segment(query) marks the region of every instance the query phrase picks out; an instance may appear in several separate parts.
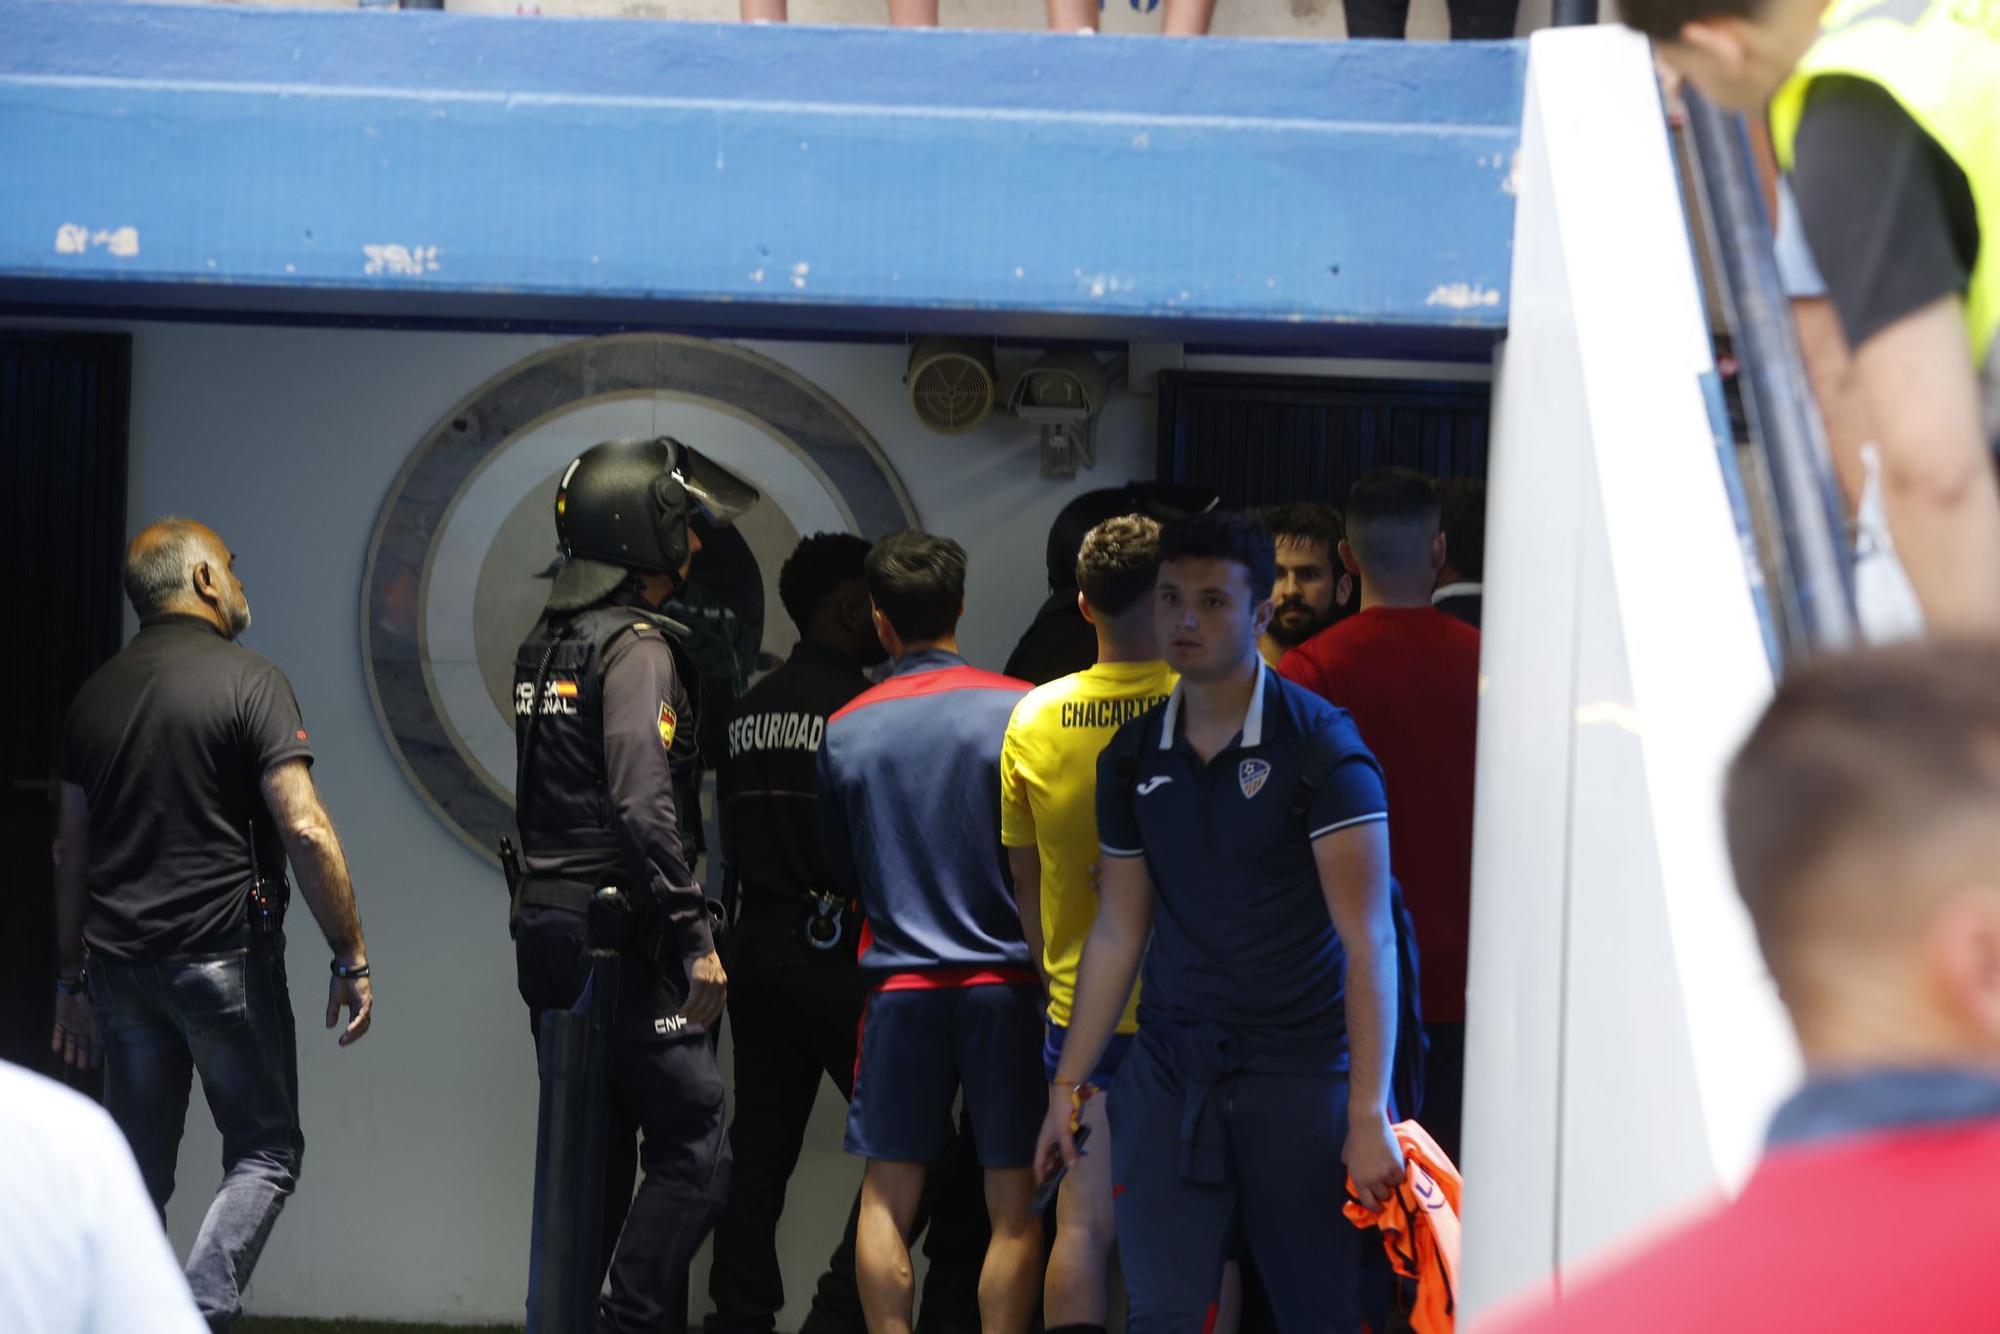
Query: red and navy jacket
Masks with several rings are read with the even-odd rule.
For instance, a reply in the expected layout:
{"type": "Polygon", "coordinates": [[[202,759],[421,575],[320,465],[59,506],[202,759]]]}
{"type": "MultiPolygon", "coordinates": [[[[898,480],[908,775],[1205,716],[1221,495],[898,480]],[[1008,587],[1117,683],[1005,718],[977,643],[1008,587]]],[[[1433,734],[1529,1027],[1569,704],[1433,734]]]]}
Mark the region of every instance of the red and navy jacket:
{"type": "Polygon", "coordinates": [[[836,882],[861,901],[866,916],[860,965],[877,988],[971,985],[986,982],[1033,982],[1034,975],[1000,840],[1000,751],[1008,719],[1029,684],[972,668],[954,653],[925,649],[899,658],[887,680],[857,697],[829,718],[818,760],[820,811],[826,860],[836,882]]]}
{"type": "Polygon", "coordinates": [[[1993,1281],[1994,1238],[2000,1237],[2000,1080],[1983,1070],[1875,1070],[1816,1080],[1790,1099],[1773,1122],[1769,1150],[1738,1198],[1687,1224],[1623,1264],[1567,1286],[1559,1303],[1511,1312],[1479,1328],[1487,1334],[1732,1334],[1736,1331],[2000,1330],[2000,1285],[1993,1281]]]}

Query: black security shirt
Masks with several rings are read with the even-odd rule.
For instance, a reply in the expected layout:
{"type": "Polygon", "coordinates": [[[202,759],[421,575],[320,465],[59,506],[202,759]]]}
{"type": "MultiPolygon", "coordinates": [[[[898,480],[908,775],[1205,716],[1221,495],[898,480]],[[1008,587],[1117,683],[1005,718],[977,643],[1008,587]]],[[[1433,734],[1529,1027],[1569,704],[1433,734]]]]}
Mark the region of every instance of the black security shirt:
{"type": "Polygon", "coordinates": [[[745,694],[726,730],[726,746],[718,767],[718,793],[724,852],[740,880],[745,909],[805,901],[810,894],[839,894],[828,871],[820,837],[816,759],[828,717],[869,687],[854,659],[832,647],[802,641],[784,664],[745,694]]]}
{"type": "Polygon", "coordinates": [[[93,893],[85,940],[94,952],[113,959],[144,960],[208,953],[241,946],[249,887],[256,872],[275,877],[284,869],[284,849],[259,787],[265,771],[284,760],[313,757],[291,684],[272,662],[230,641],[199,617],[169,615],[146,619],[136,637],[82,686],[66,718],[59,769],[62,780],[82,787],[90,810],[88,878],[93,893]]]}
{"type": "Polygon", "coordinates": [[[1813,82],[1797,133],[1793,185],[1807,239],[1850,343],[1857,347],[1890,324],[1943,297],[1965,292],[1980,243],[1971,190],[1961,169],[1882,86],[1857,78],[1828,75],[1813,82]]]}

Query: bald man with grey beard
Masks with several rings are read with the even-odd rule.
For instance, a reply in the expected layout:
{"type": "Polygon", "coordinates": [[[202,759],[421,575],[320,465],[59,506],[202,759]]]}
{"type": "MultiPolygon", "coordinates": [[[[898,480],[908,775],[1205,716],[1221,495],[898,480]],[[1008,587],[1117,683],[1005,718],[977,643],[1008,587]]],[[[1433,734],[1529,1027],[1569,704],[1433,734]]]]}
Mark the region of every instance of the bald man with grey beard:
{"type": "Polygon", "coordinates": [[[310,738],[289,681],[274,664],[234,642],[252,620],[234,552],[206,525],[173,516],[144,528],[127,549],[123,584],[141,626],[137,636],[81,686],[62,729],[57,857],[57,927],[61,963],[52,1046],[72,1068],[106,1065],[105,1104],[132,1147],[156,1209],[170,1198],[192,1077],[198,1073],[222,1138],[225,1173],[186,1264],[189,1287],[211,1328],[228,1328],[275,1218],[295,1186],[302,1153],[295,1034],[285,968],[284,927],[288,859],[332,954],[325,1025],[349,1015],[338,1042],[344,1048],[368,1032],[373,1006],[366,949],[343,850],[313,783],[310,738]]]}

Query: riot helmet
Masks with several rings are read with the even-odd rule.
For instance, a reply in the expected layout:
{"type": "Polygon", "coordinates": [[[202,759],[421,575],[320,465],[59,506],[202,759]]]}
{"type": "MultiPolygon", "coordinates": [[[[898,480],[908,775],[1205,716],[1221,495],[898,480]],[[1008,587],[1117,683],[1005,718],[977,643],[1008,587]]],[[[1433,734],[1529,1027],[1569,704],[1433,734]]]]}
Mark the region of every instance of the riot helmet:
{"type": "Polygon", "coordinates": [[[726,526],[760,500],[760,493],[741,477],[670,436],[647,439],[614,439],[595,445],[570,463],[559,484],[554,509],[561,559],[548,604],[555,610],[576,610],[611,594],[630,572],[666,572],[678,575],[690,558],[688,524],[698,511],[714,526],[726,526]]]}

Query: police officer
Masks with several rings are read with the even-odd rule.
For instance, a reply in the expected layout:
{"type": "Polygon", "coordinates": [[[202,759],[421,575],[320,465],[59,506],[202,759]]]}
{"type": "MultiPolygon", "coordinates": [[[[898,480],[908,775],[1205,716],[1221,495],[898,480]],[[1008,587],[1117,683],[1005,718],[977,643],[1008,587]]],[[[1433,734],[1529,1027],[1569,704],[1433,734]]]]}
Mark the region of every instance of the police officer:
{"type": "Polygon", "coordinates": [[[728,1172],[722,1080],[706,1030],[722,1013],[727,983],[703,898],[684,857],[673,770],[698,763],[689,671],[678,647],[682,629],[655,610],[685,583],[699,542],[689,523],[698,508],[713,523],[727,523],[759,499],[754,489],[681,443],[664,438],[602,442],[569,464],[556,495],[556,525],[563,556],[546,609],[516,656],[517,812],[524,860],[515,933],[519,988],[537,1031],[544,1010],[570,1007],[581,995],[590,945],[618,948],[622,958],[612,1039],[601,1263],[609,1263],[610,1291],[600,1305],[600,1330],[656,1330],[684,1320],[677,1284],[724,1201],[728,1172]],[[637,1164],[646,1170],[635,1199],[631,1190],[637,1164]]]}

